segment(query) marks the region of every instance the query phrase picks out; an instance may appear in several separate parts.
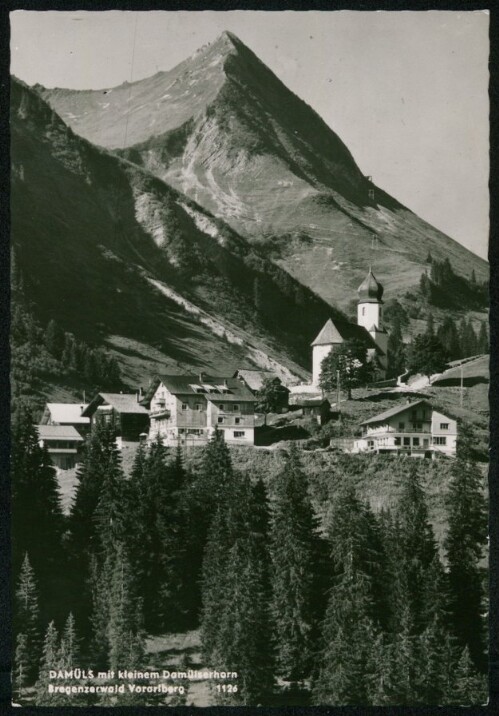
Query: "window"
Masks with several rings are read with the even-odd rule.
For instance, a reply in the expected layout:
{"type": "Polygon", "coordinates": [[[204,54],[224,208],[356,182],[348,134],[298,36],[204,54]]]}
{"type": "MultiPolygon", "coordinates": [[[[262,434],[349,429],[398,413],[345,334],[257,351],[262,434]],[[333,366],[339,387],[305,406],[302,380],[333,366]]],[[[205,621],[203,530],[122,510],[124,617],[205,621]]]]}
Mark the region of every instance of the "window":
{"type": "Polygon", "coordinates": [[[433,438],[433,444],[436,445],[446,445],[446,437],[444,436],[437,436],[433,438]]]}
{"type": "Polygon", "coordinates": [[[240,424],[241,420],[241,418],[237,417],[235,419],[235,424],[238,425],[240,424]]]}
{"type": "Polygon", "coordinates": [[[245,432],[243,431],[234,431],[234,438],[244,438],[245,436],[245,432]]]}
{"type": "Polygon", "coordinates": [[[405,437],[404,436],[403,441],[404,446],[410,446],[410,439],[409,437],[405,437]]]}
{"type": "Polygon", "coordinates": [[[222,412],[225,408],[224,407],[224,404],[219,404],[219,408],[222,412]]]}
{"type": "Polygon", "coordinates": [[[220,424],[224,423],[224,417],[220,416],[218,418],[218,423],[220,424]]]}
{"type": "Polygon", "coordinates": [[[240,407],[239,404],[234,404],[233,406],[233,410],[234,412],[238,412],[240,411],[240,407]]]}
{"type": "Polygon", "coordinates": [[[202,411],[202,410],[203,407],[201,403],[195,403],[194,409],[197,411],[202,411]]]}
{"type": "Polygon", "coordinates": [[[405,423],[403,422],[399,422],[398,426],[399,430],[404,430],[405,426],[405,423]]]}
{"type": "Polygon", "coordinates": [[[411,416],[412,423],[417,421],[417,411],[412,411],[411,416]]]}
{"type": "Polygon", "coordinates": [[[419,446],[420,444],[420,439],[418,437],[414,437],[413,440],[413,446],[419,446]]]}
{"type": "Polygon", "coordinates": [[[365,313],[365,307],[362,307],[362,314],[364,317],[365,313]]]}
{"type": "Polygon", "coordinates": [[[449,423],[440,423],[440,429],[443,430],[448,430],[449,428],[449,423]]]}
{"type": "Polygon", "coordinates": [[[401,438],[399,437],[395,437],[394,442],[395,446],[400,446],[401,444],[401,438]]]}
{"type": "Polygon", "coordinates": [[[189,429],[188,428],[187,433],[191,435],[201,436],[203,433],[204,432],[200,429],[189,429]]]}
{"type": "Polygon", "coordinates": [[[184,411],[188,410],[188,404],[186,403],[182,403],[182,407],[181,405],[182,411],[184,411]]]}
{"type": "Polygon", "coordinates": [[[413,430],[417,431],[421,431],[422,429],[422,423],[418,422],[414,423],[413,424],[413,430]]]}

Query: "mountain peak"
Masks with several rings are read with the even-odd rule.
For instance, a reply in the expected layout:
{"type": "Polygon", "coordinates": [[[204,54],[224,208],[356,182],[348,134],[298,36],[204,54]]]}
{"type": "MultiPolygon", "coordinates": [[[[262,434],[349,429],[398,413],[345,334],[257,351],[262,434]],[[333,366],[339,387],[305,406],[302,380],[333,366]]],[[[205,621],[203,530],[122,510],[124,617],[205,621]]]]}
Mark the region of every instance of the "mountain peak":
{"type": "Polygon", "coordinates": [[[232,32],[225,30],[218,37],[212,44],[212,48],[214,46],[222,48],[225,48],[230,51],[237,50],[245,47],[244,43],[234,34],[232,32]]]}

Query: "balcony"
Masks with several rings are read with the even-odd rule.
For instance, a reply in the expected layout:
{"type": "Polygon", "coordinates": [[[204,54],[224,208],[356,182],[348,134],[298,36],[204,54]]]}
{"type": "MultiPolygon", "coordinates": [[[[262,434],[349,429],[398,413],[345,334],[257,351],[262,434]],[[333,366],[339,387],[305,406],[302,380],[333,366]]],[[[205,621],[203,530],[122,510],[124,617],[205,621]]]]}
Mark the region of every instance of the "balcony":
{"type": "Polygon", "coordinates": [[[155,419],[166,419],[170,418],[171,414],[170,409],[160,405],[157,405],[151,408],[150,414],[150,418],[155,419]]]}
{"type": "Polygon", "coordinates": [[[370,431],[365,429],[362,432],[362,437],[368,437],[385,436],[390,435],[390,437],[399,435],[410,434],[431,436],[431,425],[427,425],[420,428],[414,427],[401,428],[385,427],[375,430],[370,431]]]}

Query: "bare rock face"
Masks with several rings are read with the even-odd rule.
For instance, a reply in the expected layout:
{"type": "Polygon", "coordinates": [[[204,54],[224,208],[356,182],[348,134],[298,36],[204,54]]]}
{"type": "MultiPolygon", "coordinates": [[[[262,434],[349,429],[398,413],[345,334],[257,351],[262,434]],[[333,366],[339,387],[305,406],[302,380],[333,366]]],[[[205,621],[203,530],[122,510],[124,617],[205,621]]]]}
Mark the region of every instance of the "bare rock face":
{"type": "Polygon", "coordinates": [[[429,251],[437,259],[449,258],[456,272],[468,276],[473,268],[479,281],[488,277],[487,263],[415,215],[364,176],[345,144],[308,105],[297,97],[234,35],[226,32],[169,72],[107,90],[87,91],[35,88],[76,133],[137,163],[181,191],[254,242],[263,243],[283,267],[329,302],[347,307],[366,271],[373,237],[377,237],[377,250],[372,257],[388,298],[418,283],[429,251]]]}
{"type": "Polygon", "coordinates": [[[310,291],[219,218],[144,168],[95,146],[75,133],[39,95],[21,82],[11,81],[12,241],[27,296],[43,326],[53,317],[61,327],[94,344],[106,346],[118,356],[124,376],[134,383],[155,372],[209,369],[213,372],[233,372],[240,366],[271,368],[288,381],[306,378],[310,359],[309,346],[314,334],[331,313],[341,320],[341,313],[310,291]]]}

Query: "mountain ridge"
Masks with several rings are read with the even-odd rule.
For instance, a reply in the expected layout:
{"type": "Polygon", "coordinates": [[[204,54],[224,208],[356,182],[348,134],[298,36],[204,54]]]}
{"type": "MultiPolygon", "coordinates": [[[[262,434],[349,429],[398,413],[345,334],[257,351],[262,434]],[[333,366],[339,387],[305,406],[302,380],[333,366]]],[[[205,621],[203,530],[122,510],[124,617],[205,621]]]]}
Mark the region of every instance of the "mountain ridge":
{"type": "Polygon", "coordinates": [[[348,148],[322,118],[295,94],[237,37],[225,33],[167,72],[134,83],[132,89],[112,89],[113,101],[99,92],[37,90],[74,130],[146,169],[190,197],[249,240],[270,250],[281,267],[330,303],[349,310],[369,263],[373,263],[389,297],[418,285],[429,252],[440,261],[449,258],[457,272],[468,277],[473,269],[478,280],[488,279],[487,263],[416,215],[376,185],[361,171],[348,148]]]}
{"type": "Polygon", "coordinates": [[[288,381],[308,376],[309,342],[329,314],[343,320],[342,314],[302,286],[228,226],[187,197],[141,167],[98,148],[75,134],[36,92],[13,79],[11,93],[12,161],[12,241],[28,297],[43,325],[53,317],[62,328],[89,342],[104,345],[117,357],[128,383],[140,382],[146,372],[204,368],[229,371],[247,365],[274,369],[288,381]]]}

